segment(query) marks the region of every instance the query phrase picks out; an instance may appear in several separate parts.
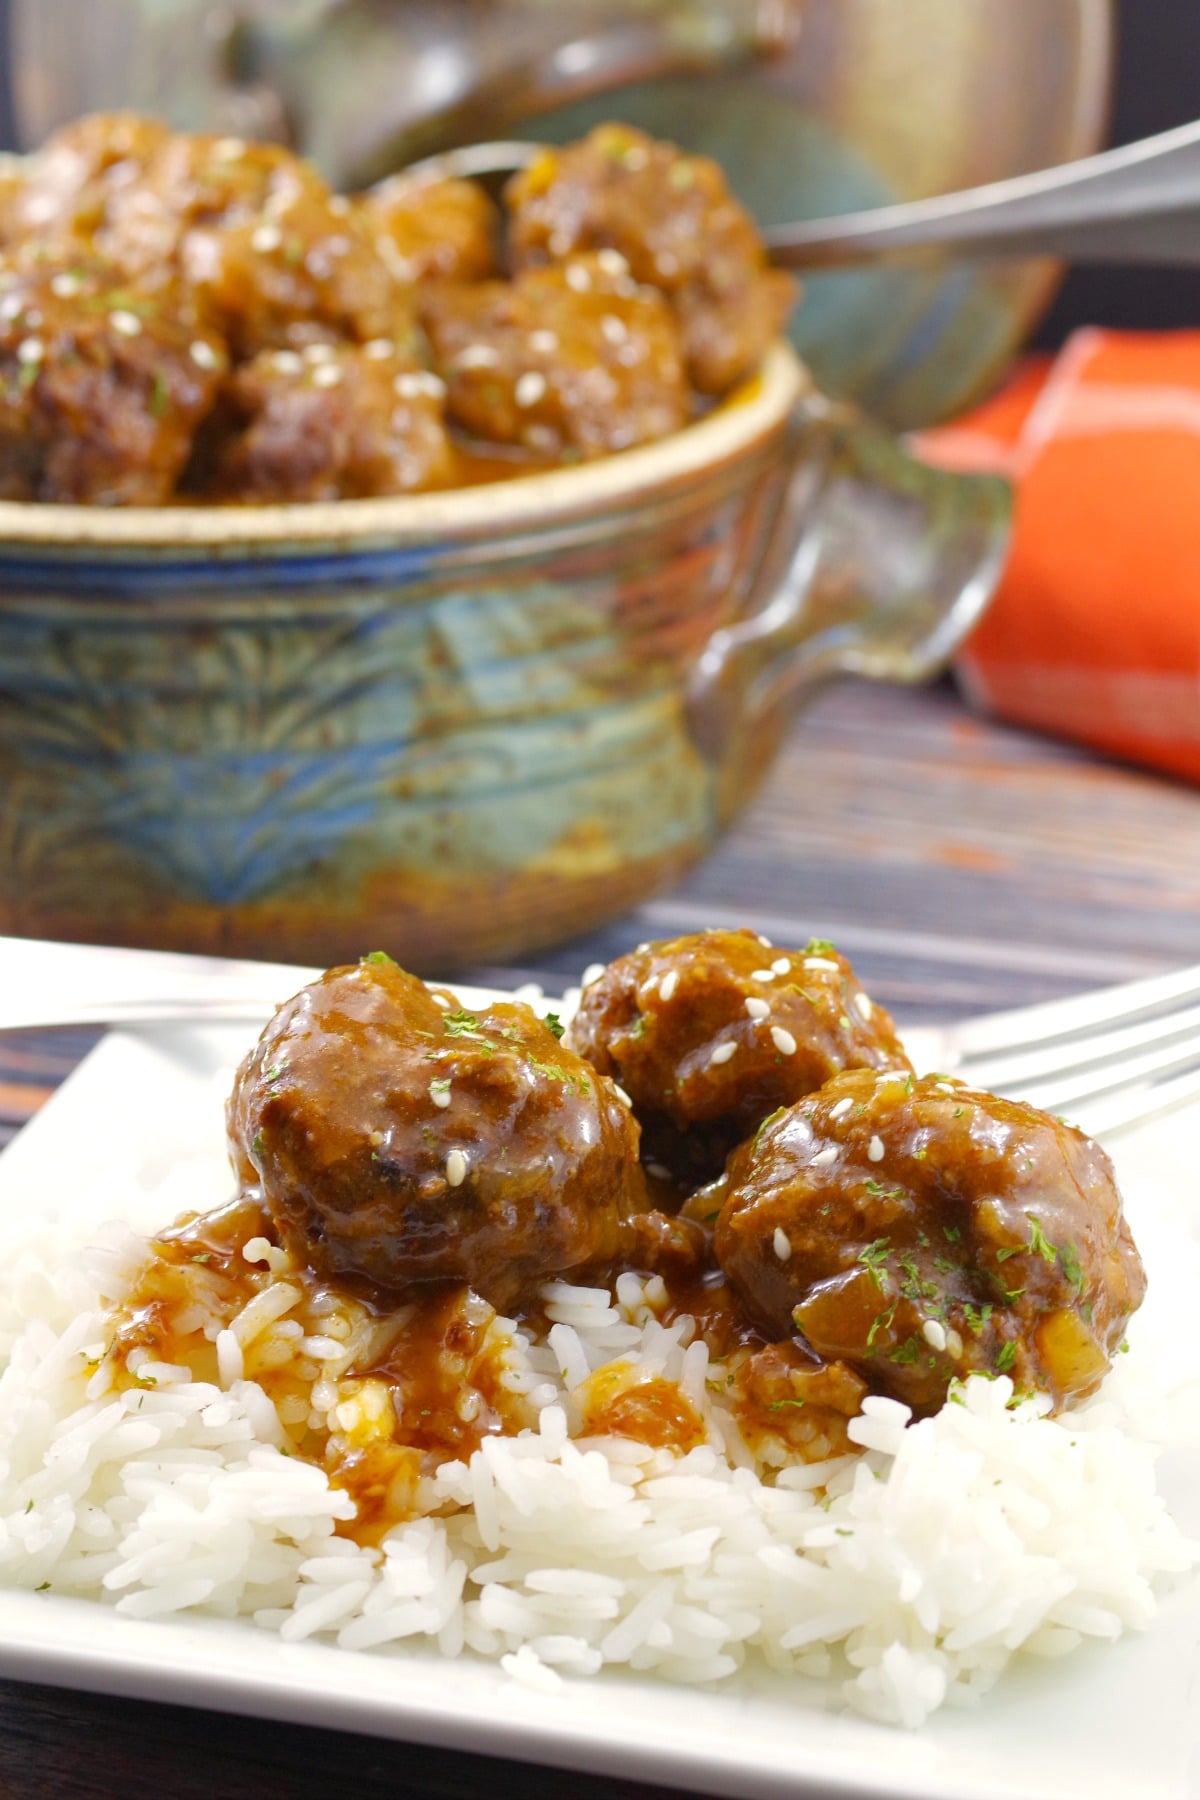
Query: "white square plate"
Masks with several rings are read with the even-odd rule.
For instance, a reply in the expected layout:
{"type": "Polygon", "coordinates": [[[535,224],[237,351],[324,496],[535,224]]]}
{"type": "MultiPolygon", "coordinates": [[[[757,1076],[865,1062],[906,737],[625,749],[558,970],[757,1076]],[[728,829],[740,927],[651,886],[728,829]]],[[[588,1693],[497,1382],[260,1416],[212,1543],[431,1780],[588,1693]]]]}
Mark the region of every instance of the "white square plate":
{"type": "MultiPolygon", "coordinates": [[[[529,1692],[469,1655],[453,1661],[416,1650],[360,1654],[310,1642],[288,1645],[246,1624],[191,1617],[161,1622],[127,1620],[103,1605],[46,1594],[0,1592],[0,1675],[352,1730],[730,1795],[865,1800],[1191,1800],[1200,1795],[1200,1580],[1192,1578],[1168,1594],[1152,1631],[1054,1663],[1019,1662],[978,1709],[942,1712],[921,1734],[906,1735],[843,1713],[834,1694],[758,1672],[703,1693],[626,1675],[571,1682],[561,1696],[529,1692]]],[[[0,1159],[0,1257],[45,1223],[61,1221],[66,1235],[115,1215],[148,1229],[166,1222],[146,1215],[145,1195],[185,1162],[197,1166],[198,1179],[171,1196],[172,1210],[217,1204],[229,1189],[221,1103],[232,1069],[252,1034],[244,1028],[195,1027],[109,1035],[0,1159]]],[[[1198,1108],[1123,1137],[1114,1148],[1130,1219],[1149,1269],[1152,1315],[1156,1268],[1166,1268],[1182,1243],[1200,1247],[1200,1198],[1194,1182],[1198,1108]]],[[[1190,1390],[1161,1471],[1163,1488],[1183,1528],[1200,1535],[1200,1351],[1193,1317],[1165,1321],[1190,1390]]],[[[1136,1355],[1139,1320],[1129,1334],[1136,1355]]]]}

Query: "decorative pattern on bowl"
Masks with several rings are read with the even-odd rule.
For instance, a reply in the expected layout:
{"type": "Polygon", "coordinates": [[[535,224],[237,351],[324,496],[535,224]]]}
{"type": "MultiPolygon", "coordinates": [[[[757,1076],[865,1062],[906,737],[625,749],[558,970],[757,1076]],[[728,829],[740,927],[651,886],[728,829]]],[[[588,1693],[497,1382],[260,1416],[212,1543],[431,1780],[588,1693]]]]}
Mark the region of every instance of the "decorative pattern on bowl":
{"type": "Polygon", "coordinates": [[[799,694],[842,670],[913,680],[944,661],[988,596],[1003,552],[1008,502],[1002,484],[927,471],[814,397],[794,356],[779,347],[749,389],[710,418],[669,440],[596,464],[461,493],[296,508],[123,511],[0,505],[0,932],[331,963],[379,943],[423,970],[505,955],[592,927],[677,873],[707,848],[765,770],[799,694]]]}

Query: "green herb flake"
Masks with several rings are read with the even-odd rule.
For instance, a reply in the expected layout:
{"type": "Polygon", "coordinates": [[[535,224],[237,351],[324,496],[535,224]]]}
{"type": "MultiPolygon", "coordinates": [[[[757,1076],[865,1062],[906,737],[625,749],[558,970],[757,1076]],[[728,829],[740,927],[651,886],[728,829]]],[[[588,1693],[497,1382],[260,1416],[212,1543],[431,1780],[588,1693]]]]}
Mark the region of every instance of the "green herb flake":
{"type": "Polygon", "coordinates": [[[164,376],[161,371],[155,371],[149,405],[152,416],[157,419],[161,419],[165,414],[168,408],[170,398],[168,385],[164,376]]]}
{"type": "Polygon", "coordinates": [[[1031,1234],[1028,1247],[1030,1254],[1037,1254],[1048,1264],[1052,1266],[1056,1264],[1058,1259],[1058,1248],[1046,1238],[1037,1219],[1034,1215],[1027,1213],[1031,1228],[1031,1234]]]}
{"type": "Polygon", "coordinates": [[[802,1398],[796,1397],[777,1400],[768,1403],[767,1410],[773,1412],[788,1407],[803,1408],[807,1402],[802,1398]]]}
{"type": "Polygon", "coordinates": [[[756,1150],[763,1135],[771,1125],[782,1116],[786,1109],[781,1106],[763,1119],[757,1130],[751,1148],[756,1150]]]}
{"type": "Polygon", "coordinates": [[[870,1349],[874,1346],[876,1338],[879,1333],[890,1329],[894,1321],[898,1301],[893,1301],[892,1305],[875,1316],[868,1333],[866,1340],[866,1348],[870,1349]]]}
{"type": "Polygon", "coordinates": [[[564,1034],[565,1027],[559,1015],[551,1012],[546,1015],[544,1022],[547,1028],[555,1038],[561,1040],[564,1034]]]}
{"type": "Polygon", "coordinates": [[[834,944],[828,939],[814,937],[809,939],[801,955],[837,955],[838,953],[834,944]]]}
{"type": "Polygon", "coordinates": [[[261,1130],[256,1133],[252,1142],[252,1151],[255,1156],[260,1156],[264,1153],[265,1145],[265,1140],[261,1130]]]}
{"type": "Polygon", "coordinates": [[[448,1095],[451,1088],[451,1078],[444,1077],[431,1080],[429,1084],[430,1095],[435,1098],[448,1095]]]}
{"type": "Polygon", "coordinates": [[[387,953],[381,950],[374,950],[362,956],[359,961],[363,964],[374,965],[384,965],[397,966],[394,959],[387,953]]]}
{"type": "Polygon", "coordinates": [[[1004,1373],[1011,1369],[1015,1363],[1017,1351],[1015,1340],[1008,1340],[1003,1344],[996,1358],[996,1367],[999,1372],[1004,1373]]]}
{"type": "Polygon", "coordinates": [[[211,1253],[201,1253],[192,1256],[189,1260],[194,1264],[201,1265],[206,1265],[212,1262],[213,1258],[211,1253]]]}
{"type": "Polygon", "coordinates": [[[24,1510],[27,1515],[33,1511],[35,1503],[34,1499],[30,1497],[24,1510]]]}
{"type": "Polygon", "coordinates": [[[1077,1246],[1069,1240],[1059,1251],[1063,1271],[1069,1283],[1075,1288],[1077,1295],[1082,1293],[1085,1283],[1085,1276],[1079,1260],[1077,1246]]]}
{"type": "Polygon", "coordinates": [[[961,1243],[962,1235],[961,1227],[950,1225],[942,1225],[943,1234],[948,1241],[952,1243],[961,1243]]]}
{"type": "Polygon", "coordinates": [[[51,1587],[51,1583],[47,1580],[38,1585],[34,1590],[35,1592],[40,1593],[49,1591],[51,1587]]]}
{"type": "Polygon", "coordinates": [[[882,1291],[882,1281],[881,1270],[891,1252],[890,1239],[885,1236],[876,1240],[864,1248],[859,1254],[855,1261],[867,1268],[876,1287],[882,1291]]]}
{"type": "Polygon", "coordinates": [[[890,1352],[889,1360],[898,1365],[916,1365],[920,1359],[924,1344],[916,1336],[912,1335],[890,1352]]]}

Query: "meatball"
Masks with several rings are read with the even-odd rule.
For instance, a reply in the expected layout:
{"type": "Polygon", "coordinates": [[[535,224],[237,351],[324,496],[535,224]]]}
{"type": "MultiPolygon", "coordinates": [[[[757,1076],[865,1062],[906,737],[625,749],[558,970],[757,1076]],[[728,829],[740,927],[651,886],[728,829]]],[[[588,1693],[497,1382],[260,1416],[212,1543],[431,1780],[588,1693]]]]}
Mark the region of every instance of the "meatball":
{"type": "Polygon", "coordinates": [[[333,969],[282,1007],[240,1070],[227,1111],[232,1155],[244,1182],[261,1181],[263,1198],[285,1242],[319,1272],[334,1278],[357,1277],[374,1289],[404,1290],[433,1281],[465,1282],[500,1309],[548,1277],[614,1256],[626,1221],[646,1204],[637,1161],[638,1127],[612,1084],[563,1047],[529,1008],[513,1002],[473,1015],[377,954],[357,966],[333,969]]]}
{"type": "Polygon", "coordinates": [[[716,931],[649,945],[612,963],[584,992],[570,1032],[573,1045],[594,1067],[618,1080],[631,1097],[646,1136],[647,1159],[694,1183],[718,1173],[729,1150],[776,1108],[804,1097],[846,1067],[911,1071],[888,1012],[870,1002],[845,959],[823,940],[813,940],[804,951],[784,952],[768,946],[751,931],[716,931]]]}
{"type": "Polygon", "coordinates": [[[67,237],[87,240],[105,225],[114,197],[136,185],[170,135],[163,123],[128,112],[91,114],[55,132],[26,164],[26,176],[13,207],[13,234],[35,233],[45,242],[67,237]]]}
{"type": "Polygon", "coordinates": [[[211,406],[226,359],[222,341],[193,321],[184,297],[174,293],[150,295],[118,285],[107,268],[17,256],[0,262],[0,497],[10,500],[115,504],[160,504],[168,500],[190,453],[197,425],[211,406]]]}
{"type": "Polygon", "coordinates": [[[684,156],[676,147],[623,125],[602,125],[580,143],[542,155],[508,185],[506,198],[511,211],[511,255],[516,268],[561,261],[582,251],[612,249],[622,253],[637,281],[654,285],[668,295],[680,324],[689,377],[698,392],[719,395],[752,370],[782,327],[798,293],[792,277],[767,267],[764,247],[751,218],[731,196],[721,169],[707,158],[684,156]]]}
{"type": "Polygon", "coordinates": [[[386,180],[359,197],[355,205],[355,217],[396,279],[411,285],[437,278],[464,282],[480,281],[496,272],[499,217],[489,197],[477,183],[465,180],[432,180],[401,174],[386,180]]]}
{"type": "Polygon", "coordinates": [[[594,457],[662,437],[687,422],[688,399],[675,324],[661,296],[633,284],[620,257],[584,257],[562,269],[532,270],[511,282],[441,289],[427,298],[421,313],[449,390],[448,407],[453,418],[467,431],[492,441],[523,446],[544,455],[594,457]]]}
{"type": "Polygon", "coordinates": [[[313,344],[302,350],[267,351],[240,367],[226,388],[217,443],[198,469],[195,485],[208,498],[263,502],[305,502],[427,490],[453,483],[454,459],[443,417],[444,385],[386,338],[362,348],[313,344]]]}
{"type": "Polygon", "coordinates": [[[1030,1107],[975,1091],[947,1079],[858,1070],[838,1075],[817,1093],[766,1121],[755,1138],[735,1151],[714,1190],[716,1256],[736,1292],[764,1328],[780,1339],[798,1331],[819,1356],[846,1360],[880,1389],[925,1414],[944,1403],[951,1380],[977,1371],[1010,1374],[1017,1389],[1047,1391],[1059,1406],[1096,1388],[1146,1286],[1106,1153],[1076,1130],[1030,1107]]]}

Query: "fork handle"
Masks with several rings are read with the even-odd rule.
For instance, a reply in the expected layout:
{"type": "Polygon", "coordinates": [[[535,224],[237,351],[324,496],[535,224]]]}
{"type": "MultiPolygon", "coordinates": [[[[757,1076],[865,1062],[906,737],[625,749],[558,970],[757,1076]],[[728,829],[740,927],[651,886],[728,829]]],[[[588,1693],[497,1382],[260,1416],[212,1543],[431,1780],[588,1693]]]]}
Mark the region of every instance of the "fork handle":
{"type": "Polygon", "coordinates": [[[1200,125],[1200,121],[1083,160],[942,197],[771,229],[765,233],[772,260],[784,266],[805,267],[862,261],[936,249],[974,256],[1047,254],[1082,261],[1200,264],[1200,125]]]}

